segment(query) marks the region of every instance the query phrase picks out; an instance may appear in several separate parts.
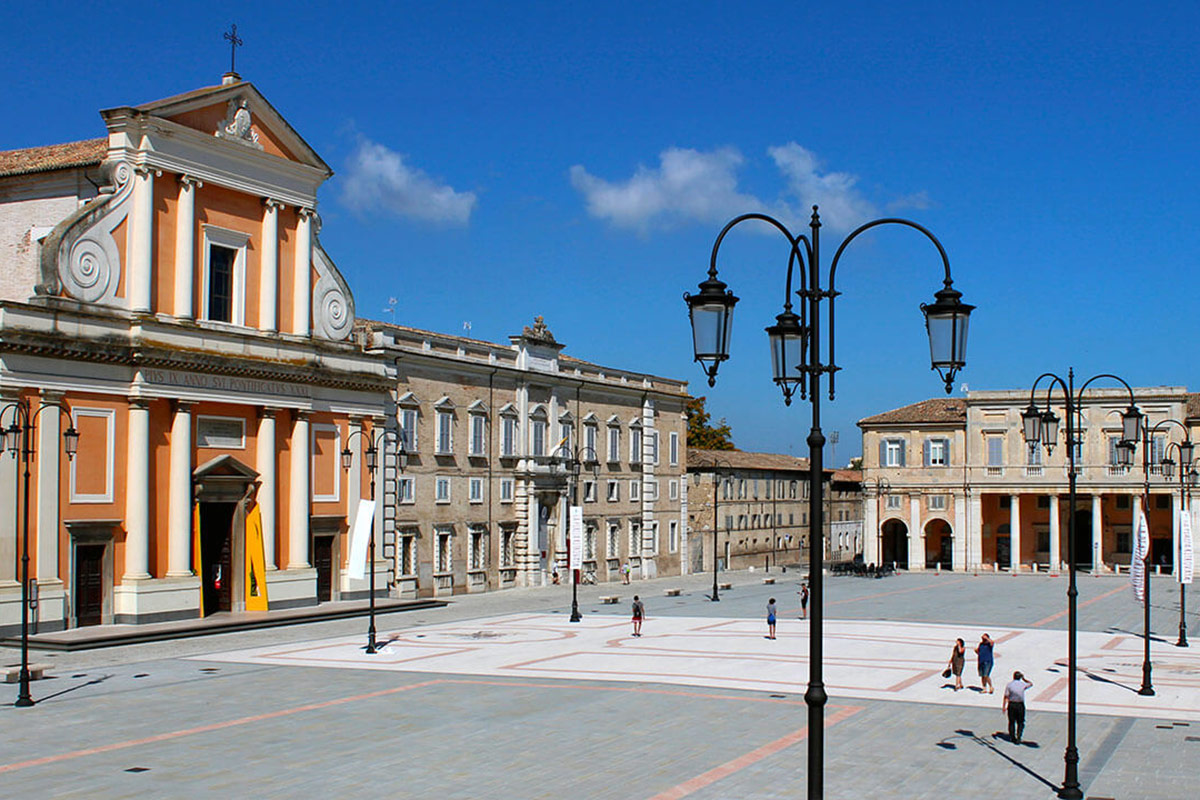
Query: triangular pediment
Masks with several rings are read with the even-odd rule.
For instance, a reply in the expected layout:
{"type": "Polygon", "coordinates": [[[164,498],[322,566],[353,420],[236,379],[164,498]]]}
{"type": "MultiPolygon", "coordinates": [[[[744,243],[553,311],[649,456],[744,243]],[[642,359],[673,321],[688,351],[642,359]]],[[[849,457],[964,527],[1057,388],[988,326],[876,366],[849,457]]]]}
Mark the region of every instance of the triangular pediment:
{"type": "Polygon", "coordinates": [[[254,481],[258,479],[259,473],[252,468],[242,463],[232,456],[226,454],[217,457],[196,468],[193,473],[193,480],[198,481],[208,478],[219,477],[254,481]]]}
{"type": "MultiPolygon", "coordinates": [[[[231,146],[251,147],[272,155],[312,167],[331,175],[332,170],[284,118],[250,82],[240,80],[224,85],[208,87],[133,107],[132,111],[159,118],[225,141],[231,146]],[[249,116],[237,117],[237,109],[244,109],[249,116]]],[[[106,118],[126,110],[118,108],[100,112],[106,118]]]]}

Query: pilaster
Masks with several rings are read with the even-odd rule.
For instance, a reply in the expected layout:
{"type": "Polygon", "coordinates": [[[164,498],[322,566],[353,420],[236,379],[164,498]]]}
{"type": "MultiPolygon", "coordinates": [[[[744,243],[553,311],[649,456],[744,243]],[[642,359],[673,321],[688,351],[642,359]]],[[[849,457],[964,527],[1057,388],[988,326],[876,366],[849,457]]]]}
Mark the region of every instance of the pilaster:
{"type": "Polygon", "coordinates": [[[125,561],[122,581],[150,579],[149,566],[149,487],[150,467],[149,448],[150,436],[149,401],[142,398],[130,398],[128,412],[127,475],[125,528],[126,532],[125,561]]]}
{"type": "Polygon", "coordinates": [[[278,244],[279,240],[278,227],[278,211],[284,207],[282,203],[268,198],[263,201],[263,216],[261,242],[259,330],[274,331],[278,329],[278,244]]]}
{"type": "Polygon", "coordinates": [[[1051,494],[1049,501],[1050,505],[1049,514],[1049,527],[1050,569],[1052,573],[1060,570],[1062,565],[1061,536],[1061,526],[1059,500],[1058,494],[1051,494]]]}
{"type": "Polygon", "coordinates": [[[277,569],[276,546],[278,534],[278,503],[276,429],[276,412],[274,408],[259,408],[259,419],[255,467],[259,474],[260,485],[256,495],[262,522],[266,569],[269,571],[277,569]]]}
{"type": "Polygon", "coordinates": [[[1010,570],[1015,573],[1019,571],[1021,564],[1021,540],[1020,495],[1015,494],[1010,496],[1010,570]]]}
{"type": "Polygon", "coordinates": [[[195,192],[204,184],[191,176],[180,175],[178,180],[179,184],[176,229],[174,304],[174,316],[191,320],[195,315],[194,295],[195,275],[195,234],[196,230],[195,209],[195,192]]]}
{"type": "Polygon", "coordinates": [[[310,500],[311,444],[310,421],[308,412],[297,411],[295,415],[292,434],[290,468],[289,538],[288,570],[309,568],[310,500]]]}
{"type": "Polygon", "coordinates": [[[309,336],[311,332],[311,308],[312,296],[311,273],[312,245],[312,226],[314,213],[313,209],[301,208],[297,212],[297,230],[294,269],[294,287],[292,332],[300,336],[309,336]]]}
{"type": "Polygon", "coordinates": [[[143,167],[136,167],[135,172],[128,253],[127,293],[130,311],[145,313],[151,312],[153,264],[154,211],[153,206],[154,178],[161,175],[161,171],[143,167]]]}
{"type": "Polygon", "coordinates": [[[170,443],[170,461],[168,507],[168,577],[183,577],[191,575],[193,502],[192,497],[192,412],[193,404],[183,401],[174,401],[170,443]]]}
{"type": "Polygon", "coordinates": [[[45,405],[60,403],[63,397],[62,393],[43,390],[40,395],[40,407],[45,408],[45,412],[39,411],[39,404],[31,404],[30,412],[36,415],[35,423],[37,433],[36,454],[37,476],[36,515],[36,544],[37,562],[36,577],[39,582],[50,582],[59,579],[59,544],[61,495],[60,476],[60,456],[62,448],[60,411],[56,408],[45,405]]]}

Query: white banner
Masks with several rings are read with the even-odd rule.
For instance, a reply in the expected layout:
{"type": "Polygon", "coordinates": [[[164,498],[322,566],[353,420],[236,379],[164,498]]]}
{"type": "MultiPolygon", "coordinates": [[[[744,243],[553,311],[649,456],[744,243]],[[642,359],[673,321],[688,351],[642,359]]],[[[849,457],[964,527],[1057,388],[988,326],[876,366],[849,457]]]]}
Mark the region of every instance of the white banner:
{"type": "Polygon", "coordinates": [[[1130,569],[1130,583],[1137,601],[1143,601],[1146,565],[1145,559],[1149,550],[1149,538],[1147,520],[1144,510],[1140,504],[1135,517],[1133,551],[1131,556],[1130,569]]]}
{"type": "Polygon", "coordinates": [[[571,506],[569,510],[569,570],[582,570],[583,530],[583,514],[581,506],[571,506]]]}
{"type": "Polygon", "coordinates": [[[375,500],[361,499],[358,506],[350,533],[350,550],[348,562],[348,573],[351,578],[361,581],[365,576],[369,542],[374,520],[375,500]]]}
{"type": "Polygon", "coordinates": [[[1177,580],[1185,584],[1192,583],[1194,567],[1194,555],[1190,509],[1185,507],[1179,518],[1180,564],[1176,571],[1177,580]]]}

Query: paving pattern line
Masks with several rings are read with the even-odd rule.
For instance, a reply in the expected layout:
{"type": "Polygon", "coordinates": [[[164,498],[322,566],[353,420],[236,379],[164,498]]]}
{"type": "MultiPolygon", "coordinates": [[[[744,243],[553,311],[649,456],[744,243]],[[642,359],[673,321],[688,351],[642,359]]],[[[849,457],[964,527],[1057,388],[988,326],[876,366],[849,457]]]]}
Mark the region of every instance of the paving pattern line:
{"type": "Polygon", "coordinates": [[[971,579],[967,577],[965,577],[940,583],[932,583],[926,586],[920,586],[872,594],[824,603],[824,607],[840,605],[908,593],[922,591],[926,591],[965,582],[971,579]]]}
{"type": "MultiPolygon", "coordinates": [[[[1128,586],[1123,583],[1121,586],[1076,605],[1076,610],[1081,609],[1119,593],[1128,589],[1128,586]]],[[[1069,614],[1069,609],[1057,612],[1041,620],[1031,623],[1029,627],[1035,628],[1043,626],[1059,619],[1069,614]]]]}
{"type": "Polygon", "coordinates": [[[404,686],[285,709],[181,730],[173,731],[133,740],[129,740],[25,761],[0,765],[0,774],[27,768],[164,741],[287,716],[294,714],[395,694],[442,683],[440,678],[404,686]]]}
{"type": "MultiPolygon", "coordinates": [[[[648,800],[678,800],[729,776],[765,758],[805,740],[809,734],[807,725],[793,732],[742,755],[665,791],[653,796],[648,800]]],[[[864,709],[859,706],[842,706],[840,710],[825,718],[824,726],[827,729],[864,709]]]]}

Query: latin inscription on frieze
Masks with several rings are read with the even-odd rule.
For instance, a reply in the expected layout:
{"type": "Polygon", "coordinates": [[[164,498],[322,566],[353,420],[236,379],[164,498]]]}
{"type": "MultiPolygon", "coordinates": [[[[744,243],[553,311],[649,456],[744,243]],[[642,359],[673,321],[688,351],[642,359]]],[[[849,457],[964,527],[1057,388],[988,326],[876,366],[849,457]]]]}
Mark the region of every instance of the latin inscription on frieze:
{"type": "Polygon", "coordinates": [[[295,383],[229,376],[225,376],[167,370],[143,369],[141,374],[144,381],[151,384],[238,393],[253,397],[261,397],[265,395],[300,397],[311,397],[311,390],[308,385],[295,383]]]}

